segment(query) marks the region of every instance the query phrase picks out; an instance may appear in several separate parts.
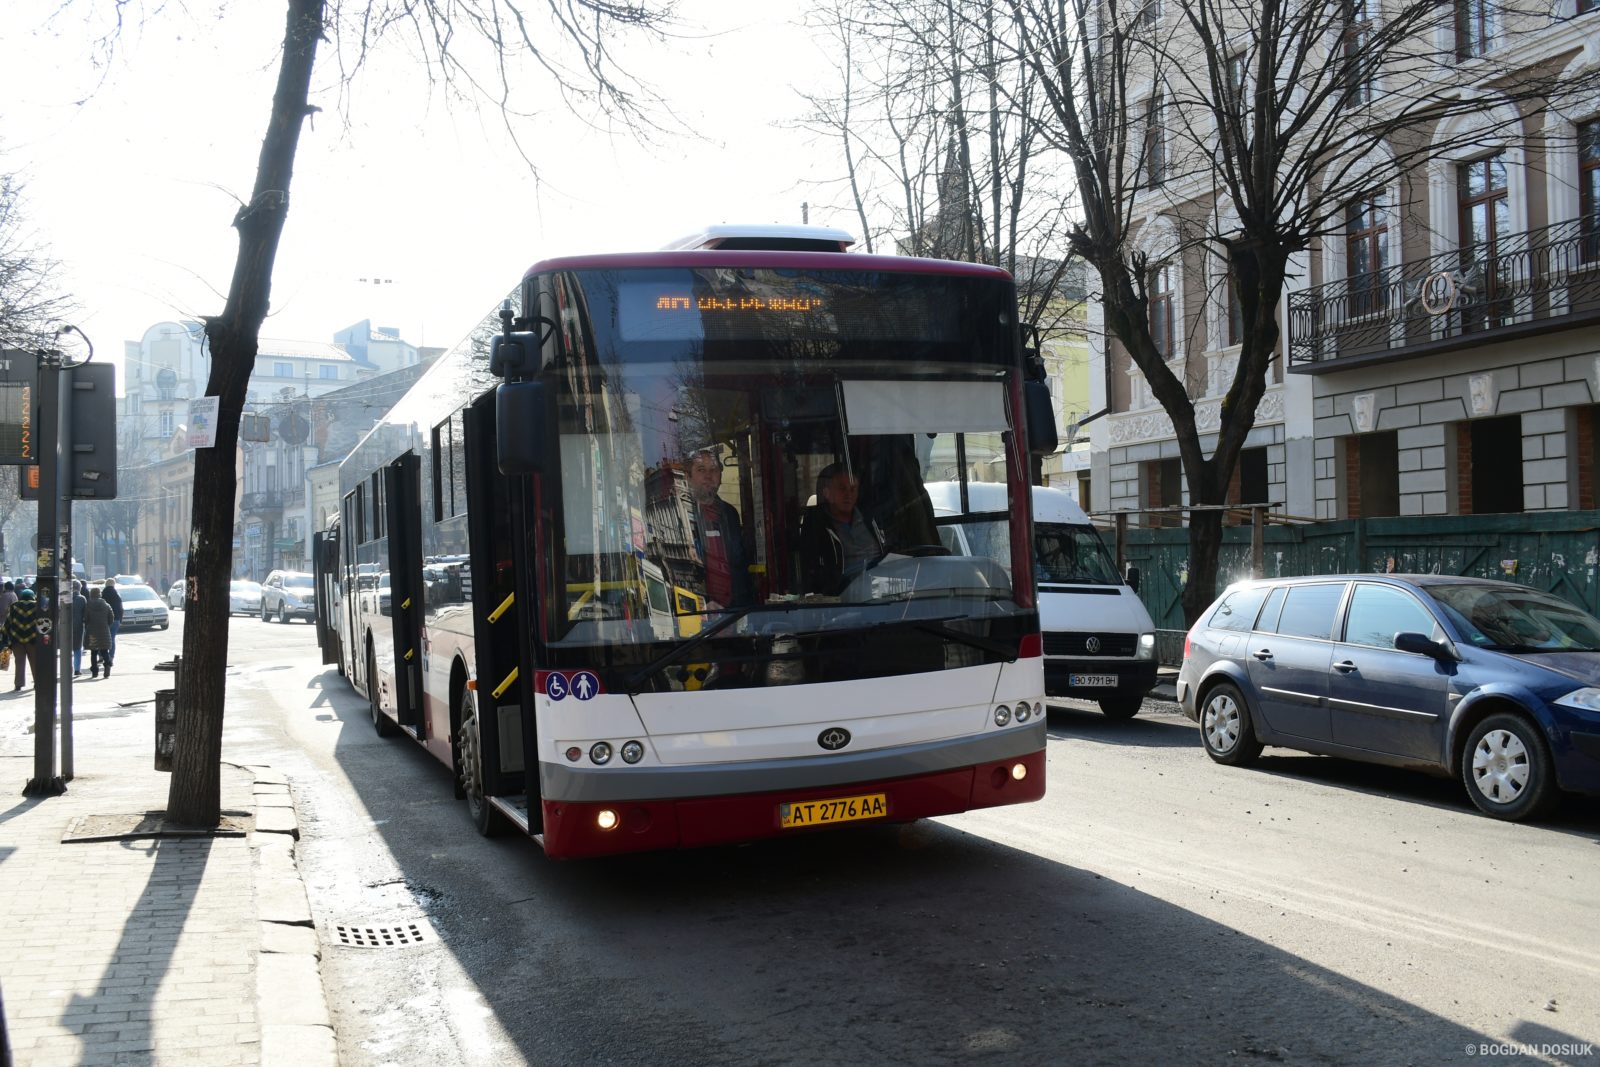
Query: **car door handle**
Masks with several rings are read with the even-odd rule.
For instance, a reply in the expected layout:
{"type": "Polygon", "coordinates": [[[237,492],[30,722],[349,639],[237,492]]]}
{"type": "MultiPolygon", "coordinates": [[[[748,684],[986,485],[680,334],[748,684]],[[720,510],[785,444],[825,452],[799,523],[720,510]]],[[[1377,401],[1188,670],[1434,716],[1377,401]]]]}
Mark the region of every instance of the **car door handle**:
{"type": "Polygon", "coordinates": [[[1332,664],[1333,669],[1347,674],[1357,671],[1356,664],[1351,659],[1332,664]]]}
{"type": "Polygon", "coordinates": [[[1256,659],[1263,661],[1269,660],[1273,658],[1270,649],[1262,648],[1252,654],[1256,659]]]}

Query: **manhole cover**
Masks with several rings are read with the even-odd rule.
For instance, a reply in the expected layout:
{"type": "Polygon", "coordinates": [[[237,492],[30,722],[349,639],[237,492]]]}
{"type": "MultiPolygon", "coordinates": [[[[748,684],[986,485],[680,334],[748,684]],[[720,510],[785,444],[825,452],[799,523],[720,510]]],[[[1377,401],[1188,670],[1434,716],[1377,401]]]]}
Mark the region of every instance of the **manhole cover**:
{"type": "Polygon", "coordinates": [[[334,933],[337,944],[359,948],[395,948],[412,946],[431,939],[432,935],[426,924],[419,921],[395,925],[383,926],[334,925],[334,933]]]}

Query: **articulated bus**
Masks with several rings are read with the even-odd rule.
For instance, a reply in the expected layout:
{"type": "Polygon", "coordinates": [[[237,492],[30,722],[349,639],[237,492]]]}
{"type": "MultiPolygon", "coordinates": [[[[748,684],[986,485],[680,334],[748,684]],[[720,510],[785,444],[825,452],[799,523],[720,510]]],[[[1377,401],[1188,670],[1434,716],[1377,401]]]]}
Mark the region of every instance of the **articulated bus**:
{"type": "Polygon", "coordinates": [[[342,513],[315,546],[323,653],[368,701],[378,734],[408,734],[449,767],[480,833],[517,826],[556,858],[740,842],[864,820],[904,821],[1041,798],[1045,787],[1044,678],[1035,591],[1030,546],[1029,459],[1055,446],[1055,427],[1041,365],[1023,343],[1011,277],[990,266],[847,253],[848,233],[809,227],[714,228],[665,251],[552,259],[534,265],[502,307],[432,366],[341,464],[342,513]],[[860,491],[855,511],[829,515],[840,495],[818,484],[842,469],[860,491]],[[1003,486],[1003,509],[977,510],[964,488],[978,482],[1003,486]],[[955,507],[933,510],[927,482],[955,483],[955,507]],[[1006,545],[1005,557],[953,553],[949,544],[1006,545]],[[965,539],[940,535],[948,525],[986,528],[965,539]]]}

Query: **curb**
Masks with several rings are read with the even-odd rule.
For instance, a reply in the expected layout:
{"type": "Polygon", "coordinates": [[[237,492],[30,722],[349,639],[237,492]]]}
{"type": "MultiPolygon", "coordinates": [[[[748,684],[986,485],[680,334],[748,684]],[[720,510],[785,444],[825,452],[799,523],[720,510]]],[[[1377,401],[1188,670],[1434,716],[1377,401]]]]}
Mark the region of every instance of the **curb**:
{"type": "Polygon", "coordinates": [[[261,1035],[261,1067],[339,1067],[337,1045],[320,970],[321,952],[305,888],[294,853],[299,834],[292,791],[284,774],[263,765],[242,765],[252,776],[257,821],[249,842],[256,855],[256,900],[260,938],[256,974],[256,1006],[261,1035]]]}

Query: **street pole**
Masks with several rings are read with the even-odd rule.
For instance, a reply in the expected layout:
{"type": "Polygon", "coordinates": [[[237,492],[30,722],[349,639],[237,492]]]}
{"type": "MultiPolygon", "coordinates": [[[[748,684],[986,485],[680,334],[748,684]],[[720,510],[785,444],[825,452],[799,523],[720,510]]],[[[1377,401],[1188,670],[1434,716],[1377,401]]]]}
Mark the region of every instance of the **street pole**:
{"type": "MultiPolygon", "coordinates": [[[[61,495],[59,451],[59,431],[62,357],[60,351],[40,352],[38,360],[40,493],[38,497],[38,533],[39,557],[36,568],[35,603],[47,630],[55,629],[49,615],[59,599],[54,588],[58,565],[58,505],[61,495]],[[47,609],[45,599],[53,606],[47,609]]],[[[34,777],[24,786],[24,796],[52,796],[66,792],[65,782],[55,774],[56,726],[55,661],[42,647],[33,664],[35,675],[35,756],[34,777]]]]}
{"type": "Polygon", "coordinates": [[[71,517],[72,485],[72,395],[75,373],[70,367],[63,370],[65,382],[58,386],[58,414],[57,441],[68,443],[58,451],[56,498],[59,502],[60,520],[57,556],[58,581],[56,639],[60,689],[60,764],[62,781],[69,782],[74,778],[73,748],[73,680],[72,663],[74,595],[72,564],[72,524],[71,517]]]}

